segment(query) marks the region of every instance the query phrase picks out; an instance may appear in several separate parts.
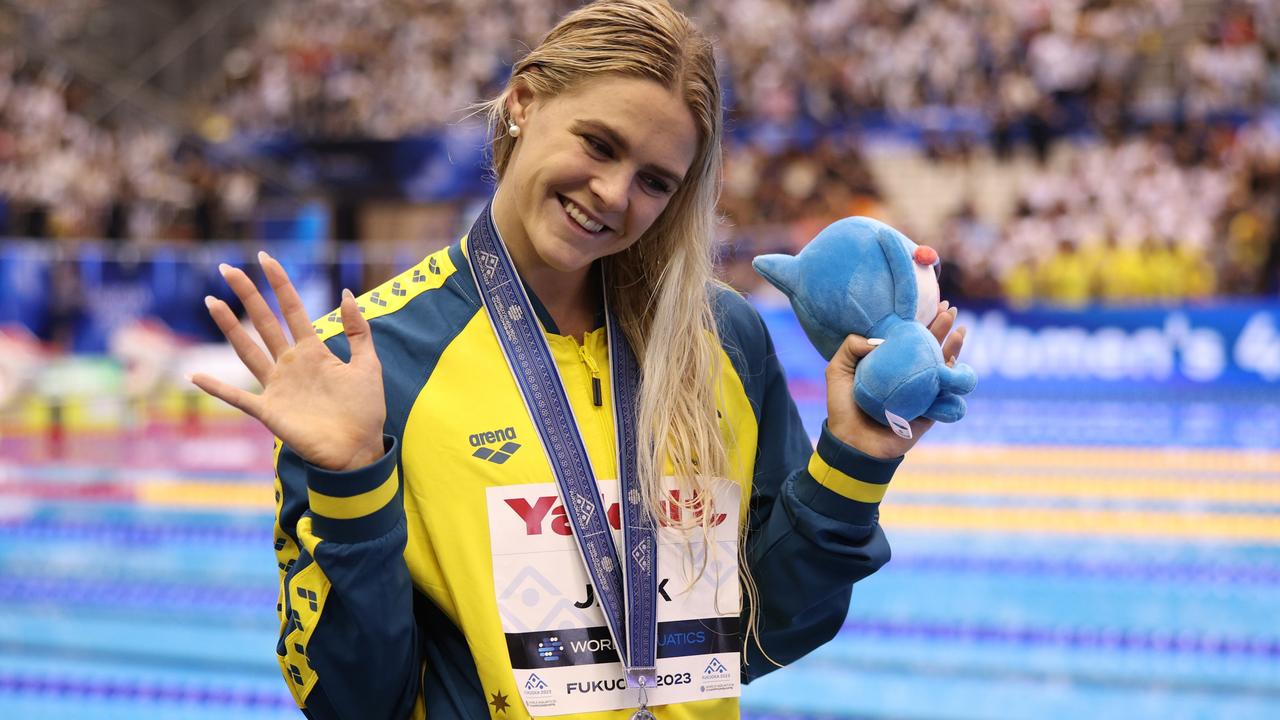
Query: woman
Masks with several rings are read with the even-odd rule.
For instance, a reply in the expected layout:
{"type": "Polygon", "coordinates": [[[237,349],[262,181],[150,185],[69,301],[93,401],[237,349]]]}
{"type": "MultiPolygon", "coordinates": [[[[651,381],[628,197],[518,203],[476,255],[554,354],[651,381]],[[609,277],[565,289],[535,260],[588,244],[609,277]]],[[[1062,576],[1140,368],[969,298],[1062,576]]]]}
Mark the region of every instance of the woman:
{"type": "MultiPolygon", "coordinates": [[[[312,718],[489,717],[736,717],[739,685],[794,660],[833,637],[848,611],[851,585],[887,561],[889,549],[876,520],[879,500],[902,455],[913,445],[861,415],[851,401],[854,366],[873,346],[851,336],[827,370],[829,416],[815,453],[804,432],[762,323],[746,301],[711,282],[711,241],[720,170],[721,100],[710,42],[663,1],[607,0],[575,10],[518,64],[504,92],[489,105],[497,190],[468,235],[358,300],[345,290],[340,309],[312,325],[280,264],[259,256],[296,343],[291,345],[252,283],[238,268],[222,268],[270,352],[259,351],[225,304],[209,298],[210,312],[265,391],[256,396],[202,375],[194,383],[260,420],[277,436],[277,551],[281,572],[279,660],[298,705],[312,718]]],[[[955,314],[942,312],[932,328],[941,341],[955,314]]],[[[958,354],[964,333],[946,339],[946,357],[958,354]]]]}

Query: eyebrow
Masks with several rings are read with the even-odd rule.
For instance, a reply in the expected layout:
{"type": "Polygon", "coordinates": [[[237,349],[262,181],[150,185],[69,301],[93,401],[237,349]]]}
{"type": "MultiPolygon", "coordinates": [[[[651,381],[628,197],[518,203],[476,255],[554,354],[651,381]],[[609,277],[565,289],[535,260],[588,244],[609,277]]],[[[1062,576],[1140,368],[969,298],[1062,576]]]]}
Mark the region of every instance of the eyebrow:
{"type": "MultiPolygon", "coordinates": [[[[610,142],[618,147],[624,153],[629,153],[629,145],[619,133],[603,121],[588,119],[575,121],[574,129],[578,131],[590,131],[602,135],[610,142]]],[[[650,163],[645,165],[643,169],[665,177],[670,180],[676,185],[680,185],[684,179],[683,175],[660,165],[650,163]]]]}

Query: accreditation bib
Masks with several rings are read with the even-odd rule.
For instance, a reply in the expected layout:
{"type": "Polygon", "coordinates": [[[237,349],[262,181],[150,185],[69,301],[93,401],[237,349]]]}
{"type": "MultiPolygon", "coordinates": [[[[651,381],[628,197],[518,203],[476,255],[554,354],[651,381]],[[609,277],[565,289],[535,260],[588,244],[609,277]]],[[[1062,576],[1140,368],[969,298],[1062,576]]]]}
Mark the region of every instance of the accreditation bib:
{"type": "MultiPolygon", "coordinates": [[[[637,692],[627,690],[626,674],[580,554],[555,483],[490,487],[486,490],[496,598],[517,687],[529,714],[538,717],[635,708],[637,692]]],[[[735,482],[716,482],[710,548],[700,532],[658,528],[658,577],[656,687],[648,692],[649,706],[736,696],[740,695],[740,599],[738,575],[737,538],[740,488],[735,482]]],[[[617,479],[597,481],[615,543],[619,541],[621,520],[617,479]]],[[[665,504],[664,513],[679,513],[676,503],[665,504]]],[[[667,479],[668,493],[676,493],[672,479],[667,479]]]]}

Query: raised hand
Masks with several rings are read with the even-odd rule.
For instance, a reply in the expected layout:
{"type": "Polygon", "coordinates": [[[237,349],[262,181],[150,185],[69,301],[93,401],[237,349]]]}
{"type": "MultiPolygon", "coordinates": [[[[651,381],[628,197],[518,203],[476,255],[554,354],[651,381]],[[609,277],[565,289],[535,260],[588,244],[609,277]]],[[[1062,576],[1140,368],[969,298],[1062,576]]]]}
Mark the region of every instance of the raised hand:
{"type": "MultiPolygon", "coordinates": [[[[911,421],[912,439],[904,439],[885,426],[868,417],[857,405],[852,396],[857,362],[875,349],[868,339],[857,335],[849,335],[833,357],[826,369],[828,408],[828,429],[838,438],[868,455],[881,458],[892,458],[904,455],[935,422],[924,417],[911,421]]],[[[963,345],[966,329],[962,326],[951,332],[956,316],[956,308],[948,308],[948,303],[941,302],[936,318],[929,324],[929,329],[942,345],[942,352],[948,366],[953,366],[963,345]]]]}
{"type": "Polygon", "coordinates": [[[208,311],[241,360],[263,387],[261,395],[245,391],[202,373],[190,378],[197,387],[254,417],[306,461],[321,468],[336,471],[355,469],[372,463],[384,454],[382,434],[386,411],[380,363],[376,355],[368,321],[360,313],[354,295],[344,289],[340,316],[351,347],[351,362],[343,362],[318,339],[301,300],[282,266],[263,251],[257,257],[274,291],[294,342],[290,341],[252,280],[240,269],[224,264],[218,269],[243,304],[269,355],[255,342],[225,302],[206,296],[208,311]]]}

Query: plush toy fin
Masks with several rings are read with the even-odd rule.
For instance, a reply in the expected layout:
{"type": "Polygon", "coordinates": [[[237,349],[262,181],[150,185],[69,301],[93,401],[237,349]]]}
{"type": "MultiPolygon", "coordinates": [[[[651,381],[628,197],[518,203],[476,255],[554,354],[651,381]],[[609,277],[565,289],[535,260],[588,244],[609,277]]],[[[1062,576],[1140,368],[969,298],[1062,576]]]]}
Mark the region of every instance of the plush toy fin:
{"type": "Polygon", "coordinates": [[[752,262],[753,269],[790,298],[799,285],[800,275],[799,262],[796,257],[780,254],[771,254],[755,257],[752,262]]]}
{"type": "Polygon", "coordinates": [[[928,409],[924,412],[924,416],[939,422],[950,423],[956,422],[964,417],[966,410],[966,403],[963,397],[950,392],[942,392],[928,409]]]}
{"type": "Polygon", "coordinates": [[[963,363],[958,363],[953,367],[942,366],[938,368],[941,391],[945,393],[949,392],[962,395],[973,391],[977,383],[976,373],[971,367],[963,363]]]}
{"type": "Polygon", "coordinates": [[[906,320],[914,320],[917,310],[918,294],[911,255],[907,245],[900,233],[887,226],[883,226],[877,231],[876,236],[887,262],[893,282],[894,294],[894,314],[906,320]]]}
{"type": "Polygon", "coordinates": [[[814,312],[821,308],[812,308],[805,303],[805,285],[801,260],[796,257],[779,254],[771,254],[757,257],[752,262],[753,268],[762,276],[786,295],[790,301],[803,329],[813,345],[823,357],[829,361],[838,350],[844,338],[829,332],[821,319],[814,316],[814,312]]]}

